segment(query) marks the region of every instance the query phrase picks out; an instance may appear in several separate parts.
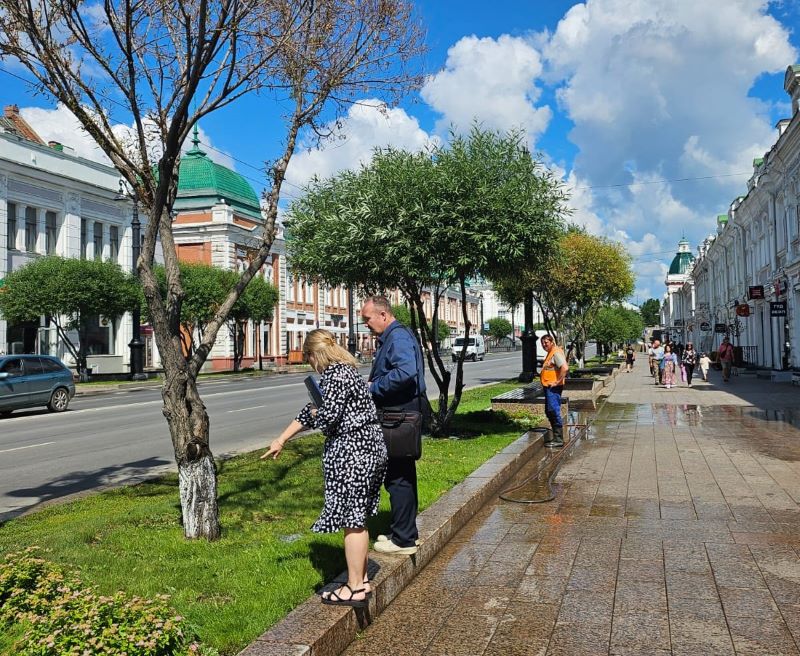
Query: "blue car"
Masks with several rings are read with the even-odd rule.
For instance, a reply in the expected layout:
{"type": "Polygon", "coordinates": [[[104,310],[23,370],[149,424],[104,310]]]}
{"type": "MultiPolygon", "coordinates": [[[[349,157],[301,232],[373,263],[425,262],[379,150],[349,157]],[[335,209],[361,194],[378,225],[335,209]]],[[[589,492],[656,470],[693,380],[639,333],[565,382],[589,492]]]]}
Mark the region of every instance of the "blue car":
{"type": "Polygon", "coordinates": [[[6,416],[15,410],[31,407],[46,406],[52,412],[62,412],[68,409],[69,403],[76,391],[72,373],[58,358],[42,355],[8,355],[0,357],[0,416],[6,416]]]}

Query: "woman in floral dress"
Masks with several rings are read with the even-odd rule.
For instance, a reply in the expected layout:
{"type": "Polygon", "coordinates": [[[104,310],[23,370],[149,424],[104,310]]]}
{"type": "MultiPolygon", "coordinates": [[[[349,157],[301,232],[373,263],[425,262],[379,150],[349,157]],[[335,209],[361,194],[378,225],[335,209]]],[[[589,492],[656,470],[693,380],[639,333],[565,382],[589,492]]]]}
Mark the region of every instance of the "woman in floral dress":
{"type": "Polygon", "coordinates": [[[665,387],[669,389],[675,385],[675,379],[677,367],[677,358],[669,345],[664,345],[664,357],[661,364],[662,370],[662,381],[665,387]]]}
{"type": "Polygon", "coordinates": [[[324,506],[311,531],[325,533],[344,530],[344,546],[348,572],[348,582],[336,590],[324,593],[321,600],[326,604],[364,607],[370,593],[366,577],[369,540],[366,523],[368,517],[376,514],[387,461],[387,452],[375,406],[366,383],[358,373],[356,359],[337,344],[333,334],[319,328],[308,333],[304,345],[304,355],[317,372],[322,374],[320,384],[323,400],[320,408],[308,403],[260,458],[278,457],[286,442],[297,433],[310,428],[320,430],[326,437],[323,452],[324,506]]]}

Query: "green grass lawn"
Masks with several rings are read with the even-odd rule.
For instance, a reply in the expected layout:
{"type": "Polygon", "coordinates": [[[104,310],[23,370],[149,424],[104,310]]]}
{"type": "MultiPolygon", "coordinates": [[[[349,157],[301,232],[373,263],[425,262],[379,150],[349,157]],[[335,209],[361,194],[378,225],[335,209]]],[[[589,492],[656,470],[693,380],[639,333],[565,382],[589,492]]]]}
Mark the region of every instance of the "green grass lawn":
{"type": "MultiPolygon", "coordinates": [[[[321,535],[308,530],[322,508],[321,436],[309,436],[289,443],[278,461],[260,462],[261,450],[219,463],[219,498],[223,535],[217,542],[187,541],[182,536],[176,476],[168,476],[157,481],[109,491],[66,504],[58,505],[0,525],[0,554],[39,544],[45,551],[44,557],[78,572],[84,584],[96,585],[104,595],[119,591],[149,597],[164,593],[171,595],[171,605],[191,622],[203,644],[216,648],[223,654],[234,654],[345,568],[341,534],[321,535]]],[[[525,431],[525,420],[512,420],[486,412],[491,397],[518,385],[504,384],[467,391],[456,418],[459,425],[468,430],[469,439],[426,439],[418,469],[421,511],[525,431]]],[[[384,494],[379,515],[371,521],[370,532],[374,536],[388,527],[388,500],[384,494]]],[[[8,653],[12,639],[0,635],[0,653],[8,653]]]]}

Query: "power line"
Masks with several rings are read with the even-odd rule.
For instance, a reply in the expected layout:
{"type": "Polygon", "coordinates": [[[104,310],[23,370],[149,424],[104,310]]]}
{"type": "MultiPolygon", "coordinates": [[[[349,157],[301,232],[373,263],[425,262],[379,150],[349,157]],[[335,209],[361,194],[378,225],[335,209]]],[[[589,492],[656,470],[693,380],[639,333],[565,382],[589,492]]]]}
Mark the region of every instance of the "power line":
{"type": "Polygon", "coordinates": [[[624,188],[630,187],[672,183],[675,182],[681,182],[707,180],[749,175],[752,175],[752,171],[748,172],[734,173],[692,177],[666,179],[643,182],[622,183],[609,185],[590,186],[578,187],[571,187],[575,190],[579,190],[590,189],[588,190],[601,189],[624,188]]]}

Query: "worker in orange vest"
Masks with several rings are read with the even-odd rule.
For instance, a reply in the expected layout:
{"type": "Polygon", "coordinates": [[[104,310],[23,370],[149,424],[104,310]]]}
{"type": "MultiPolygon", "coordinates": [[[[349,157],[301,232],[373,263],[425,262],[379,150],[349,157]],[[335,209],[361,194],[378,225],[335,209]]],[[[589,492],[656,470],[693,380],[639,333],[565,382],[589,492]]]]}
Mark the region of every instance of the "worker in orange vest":
{"type": "Polygon", "coordinates": [[[569,368],[566,357],[562,349],[556,345],[555,340],[552,335],[544,335],[540,340],[543,348],[547,354],[543,363],[540,375],[540,381],[543,386],[545,395],[545,413],[550,422],[552,430],[552,439],[545,441],[545,446],[552,447],[560,447],[564,446],[563,435],[563,426],[561,412],[561,401],[565,381],[569,368]]]}

